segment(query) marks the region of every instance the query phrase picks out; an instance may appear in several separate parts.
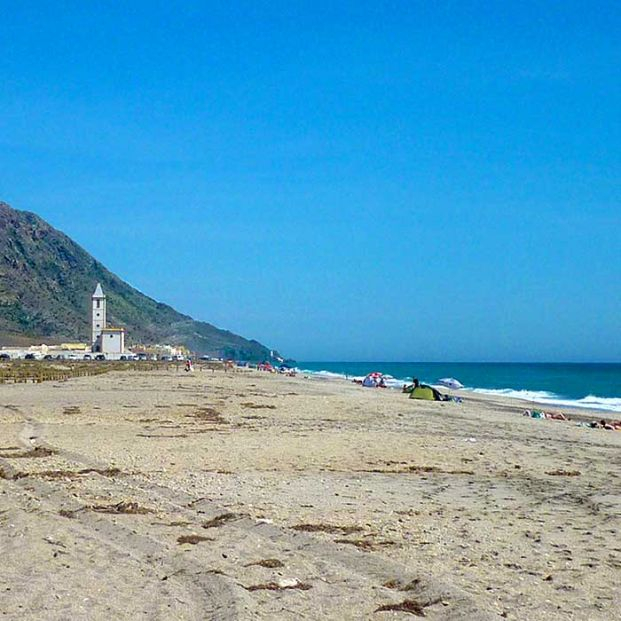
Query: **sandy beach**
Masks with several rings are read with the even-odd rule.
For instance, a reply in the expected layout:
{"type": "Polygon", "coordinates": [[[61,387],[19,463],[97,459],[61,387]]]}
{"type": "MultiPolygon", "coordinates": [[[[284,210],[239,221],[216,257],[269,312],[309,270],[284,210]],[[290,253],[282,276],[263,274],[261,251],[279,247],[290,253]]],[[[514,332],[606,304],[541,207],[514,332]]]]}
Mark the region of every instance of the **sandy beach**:
{"type": "Polygon", "coordinates": [[[466,395],[462,404],[412,401],[397,391],[365,389],[348,382],[286,377],[251,371],[129,371],[37,384],[0,385],[0,609],[3,619],[413,619],[613,620],[619,618],[621,561],[621,432],[578,427],[574,422],[524,419],[520,402],[466,395]]]}

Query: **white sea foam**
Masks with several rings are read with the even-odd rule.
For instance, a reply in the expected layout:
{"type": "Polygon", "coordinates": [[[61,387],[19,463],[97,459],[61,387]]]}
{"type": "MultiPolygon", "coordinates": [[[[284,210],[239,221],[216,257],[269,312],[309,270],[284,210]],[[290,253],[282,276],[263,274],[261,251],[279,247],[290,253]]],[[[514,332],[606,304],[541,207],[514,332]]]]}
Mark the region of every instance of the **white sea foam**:
{"type": "Polygon", "coordinates": [[[301,369],[297,369],[296,368],[297,372],[309,374],[321,377],[328,379],[344,379],[347,377],[343,374],[326,371],[313,371],[301,369]]]}
{"type": "Polygon", "coordinates": [[[468,389],[475,393],[505,396],[507,397],[533,401],[547,400],[559,398],[555,393],[544,391],[518,390],[510,389],[497,389],[475,388],[473,389],[468,389]]]}
{"type": "Polygon", "coordinates": [[[401,390],[404,384],[408,383],[403,381],[404,380],[397,379],[391,376],[385,376],[385,382],[387,387],[401,390]]]}
{"type": "Polygon", "coordinates": [[[547,391],[538,391],[503,389],[490,389],[477,388],[469,390],[476,393],[502,396],[534,402],[543,405],[548,405],[568,407],[580,407],[589,409],[609,411],[621,412],[621,398],[608,398],[589,395],[580,399],[568,399],[547,391]]]}
{"type": "Polygon", "coordinates": [[[599,409],[605,409],[618,412],[621,412],[621,398],[603,398],[592,395],[589,395],[577,401],[577,403],[584,407],[599,409]]]}
{"type": "MultiPolygon", "coordinates": [[[[356,380],[361,381],[366,377],[365,375],[359,376],[342,374],[323,370],[319,371],[295,368],[298,373],[306,374],[317,377],[330,380],[346,380],[351,381],[356,380]]],[[[385,383],[388,388],[396,388],[401,389],[405,382],[403,380],[397,379],[390,375],[384,375],[385,383]]]]}

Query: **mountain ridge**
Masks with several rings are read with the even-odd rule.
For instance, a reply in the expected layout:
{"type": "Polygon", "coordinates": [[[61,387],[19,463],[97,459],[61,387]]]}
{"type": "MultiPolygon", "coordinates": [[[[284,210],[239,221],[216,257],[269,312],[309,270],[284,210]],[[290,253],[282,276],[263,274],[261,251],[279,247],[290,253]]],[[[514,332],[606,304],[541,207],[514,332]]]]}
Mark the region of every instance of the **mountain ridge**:
{"type": "Polygon", "coordinates": [[[107,297],[109,323],[127,328],[128,343],[184,345],[196,353],[253,361],[279,357],[277,353],[253,339],[248,339],[203,321],[199,321],[147,296],[118,277],[67,235],[53,227],[33,212],[17,210],[0,200],[0,344],[19,344],[44,340],[55,342],[62,340],[90,340],[90,298],[97,282],[101,283],[107,297]]]}

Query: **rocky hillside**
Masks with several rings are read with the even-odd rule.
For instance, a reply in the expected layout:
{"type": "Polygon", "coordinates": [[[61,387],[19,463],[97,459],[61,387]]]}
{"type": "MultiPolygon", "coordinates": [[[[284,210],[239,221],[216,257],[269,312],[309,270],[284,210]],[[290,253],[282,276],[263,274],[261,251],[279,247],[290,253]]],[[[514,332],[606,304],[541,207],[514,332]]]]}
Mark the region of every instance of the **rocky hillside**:
{"type": "Polygon", "coordinates": [[[127,328],[128,343],[158,343],[181,344],[198,353],[250,360],[270,359],[270,350],[254,340],[250,340],[179,313],[170,306],[158,302],[134,289],[111,272],[63,233],[55,229],[33,213],[15,210],[0,201],[0,345],[20,344],[30,342],[87,341],[89,337],[89,317],[90,297],[97,282],[101,282],[108,299],[108,323],[127,328]]]}

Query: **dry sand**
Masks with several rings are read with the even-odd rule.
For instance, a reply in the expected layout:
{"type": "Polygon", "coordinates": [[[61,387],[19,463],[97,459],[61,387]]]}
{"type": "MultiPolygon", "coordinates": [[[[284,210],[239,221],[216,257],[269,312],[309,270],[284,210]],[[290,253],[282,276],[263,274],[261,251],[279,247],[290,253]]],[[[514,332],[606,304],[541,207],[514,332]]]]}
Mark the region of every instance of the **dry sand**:
{"type": "Polygon", "coordinates": [[[3,619],[405,619],[421,616],[432,619],[606,620],[619,618],[621,563],[620,432],[581,428],[572,423],[522,418],[517,402],[468,397],[462,404],[413,401],[394,391],[364,389],[350,383],[275,376],[256,372],[153,372],[127,372],[35,385],[0,385],[0,613],[3,619]]]}

